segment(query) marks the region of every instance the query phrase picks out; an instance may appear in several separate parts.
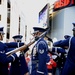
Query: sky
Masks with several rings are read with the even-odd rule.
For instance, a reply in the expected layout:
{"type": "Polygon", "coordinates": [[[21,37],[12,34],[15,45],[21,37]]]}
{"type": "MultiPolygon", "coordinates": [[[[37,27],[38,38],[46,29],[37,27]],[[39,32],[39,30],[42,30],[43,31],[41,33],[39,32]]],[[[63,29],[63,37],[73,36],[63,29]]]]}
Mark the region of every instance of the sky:
{"type": "Polygon", "coordinates": [[[26,3],[24,4],[25,8],[24,7],[25,11],[24,9],[23,12],[25,14],[26,20],[26,22],[29,26],[31,24],[33,26],[37,25],[38,21],[38,15],[39,11],[43,8],[46,3],[46,1],[40,0],[26,0],[26,3]]]}
{"type": "MultiPolygon", "coordinates": [[[[21,14],[22,14],[26,24],[30,26],[31,25],[32,26],[36,26],[38,23],[38,14],[41,9],[48,3],[52,4],[57,0],[18,0],[19,1],[18,4],[19,8],[21,12],[21,14]]],[[[16,0],[14,0],[16,1],[18,1],[16,0]]]]}

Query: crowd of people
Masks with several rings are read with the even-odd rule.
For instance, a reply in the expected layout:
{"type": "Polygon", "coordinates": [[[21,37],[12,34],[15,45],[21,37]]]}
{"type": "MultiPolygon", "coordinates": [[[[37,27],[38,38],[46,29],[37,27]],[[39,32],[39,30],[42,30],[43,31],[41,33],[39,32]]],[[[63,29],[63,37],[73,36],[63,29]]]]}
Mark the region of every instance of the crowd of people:
{"type": "Polygon", "coordinates": [[[33,35],[34,39],[35,37],[35,43],[32,49],[30,54],[28,54],[28,50],[31,49],[27,46],[24,51],[18,51],[8,56],[7,53],[8,52],[9,52],[15,49],[19,49],[19,47],[21,47],[26,44],[22,42],[22,37],[24,36],[20,35],[16,35],[12,37],[15,40],[12,42],[4,43],[2,42],[4,34],[5,34],[3,30],[4,27],[0,27],[0,75],[75,75],[75,48],[75,23],[73,23],[73,27],[74,26],[72,30],[73,32],[73,36],[65,35],[63,40],[60,40],[56,42],[52,42],[52,41],[49,37],[43,36],[45,37],[38,37],[43,34],[42,33],[46,31],[46,29],[38,27],[33,27],[34,30],[33,35]],[[52,47],[48,47],[48,42],[46,41],[48,41],[54,45],[52,47]]]}

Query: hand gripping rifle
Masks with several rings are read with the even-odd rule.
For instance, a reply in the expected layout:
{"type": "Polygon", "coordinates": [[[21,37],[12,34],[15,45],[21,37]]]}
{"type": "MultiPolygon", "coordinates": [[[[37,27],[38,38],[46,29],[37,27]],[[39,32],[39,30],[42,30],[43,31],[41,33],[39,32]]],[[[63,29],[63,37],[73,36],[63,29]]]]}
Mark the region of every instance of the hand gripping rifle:
{"type": "Polygon", "coordinates": [[[26,45],[24,45],[11,51],[7,52],[6,55],[9,56],[14,53],[19,52],[17,51],[22,51],[26,50],[26,48],[30,46],[34,43],[35,43],[35,40],[36,42],[39,38],[44,37],[45,37],[47,33],[48,33],[50,29],[49,28],[44,32],[39,36],[39,37],[35,39],[31,42],[30,42],[26,45]]]}

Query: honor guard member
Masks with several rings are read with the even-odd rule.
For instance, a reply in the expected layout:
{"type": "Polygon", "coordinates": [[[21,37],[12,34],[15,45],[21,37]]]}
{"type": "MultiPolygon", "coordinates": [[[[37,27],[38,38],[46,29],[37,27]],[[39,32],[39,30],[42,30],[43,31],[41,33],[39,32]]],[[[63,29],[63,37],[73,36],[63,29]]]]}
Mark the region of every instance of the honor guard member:
{"type": "MultiPolygon", "coordinates": [[[[36,43],[32,49],[32,68],[31,75],[48,75],[46,63],[49,62],[50,58],[47,56],[48,52],[48,47],[47,43],[44,39],[43,37],[42,37],[38,39],[36,43]]],[[[39,37],[45,30],[46,32],[46,29],[38,27],[33,27],[34,31],[33,36],[34,34],[35,39],[39,37]]]]}
{"type": "Polygon", "coordinates": [[[13,62],[15,61],[15,57],[17,57],[17,55],[15,54],[13,54],[8,57],[6,54],[7,51],[8,53],[8,47],[3,43],[1,41],[3,41],[4,34],[3,29],[5,27],[0,27],[0,70],[0,75],[8,75],[8,63],[13,62]]]}
{"type": "Polygon", "coordinates": [[[63,68],[66,60],[66,55],[67,55],[67,52],[65,51],[65,49],[62,48],[59,48],[59,47],[53,47],[53,48],[50,48],[50,51],[53,52],[55,55],[53,55],[54,60],[57,62],[57,68],[56,68],[56,73],[57,75],[60,75],[62,71],[63,68]],[[56,56],[55,56],[56,55],[56,56]]]}
{"type": "MultiPolygon", "coordinates": [[[[57,62],[56,75],[60,75],[63,69],[67,56],[68,50],[66,50],[60,47],[53,47],[48,50],[54,54],[56,55],[53,55],[54,60],[57,62]]],[[[69,35],[65,35],[64,38],[66,39],[70,37],[69,35]]]]}
{"type": "Polygon", "coordinates": [[[60,46],[58,47],[68,48],[69,51],[68,52],[67,58],[65,64],[61,75],[75,75],[75,23],[73,23],[73,27],[74,26],[72,30],[73,32],[73,36],[67,39],[60,42],[59,41],[54,43],[54,46],[60,46]]]}
{"type": "MultiPolygon", "coordinates": [[[[17,59],[12,63],[11,64],[10,71],[10,75],[28,75],[29,72],[27,64],[25,59],[24,52],[25,51],[20,52],[20,51],[17,52],[18,56],[17,59]]],[[[23,36],[21,35],[16,35],[12,37],[14,40],[14,42],[11,42],[6,44],[10,49],[14,49],[23,45],[24,45],[23,41],[22,43],[21,40],[23,36]]],[[[28,47],[26,51],[29,49],[28,47]]]]}

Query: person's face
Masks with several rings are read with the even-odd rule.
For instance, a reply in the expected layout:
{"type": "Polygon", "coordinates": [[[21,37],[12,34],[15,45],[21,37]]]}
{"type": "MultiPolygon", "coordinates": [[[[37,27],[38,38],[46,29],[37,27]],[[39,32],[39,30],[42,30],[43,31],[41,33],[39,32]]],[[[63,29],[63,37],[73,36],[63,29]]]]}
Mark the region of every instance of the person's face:
{"type": "Polygon", "coordinates": [[[43,32],[38,32],[34,34],[34,37],[39,37],[42,33],[43,32]]]}

